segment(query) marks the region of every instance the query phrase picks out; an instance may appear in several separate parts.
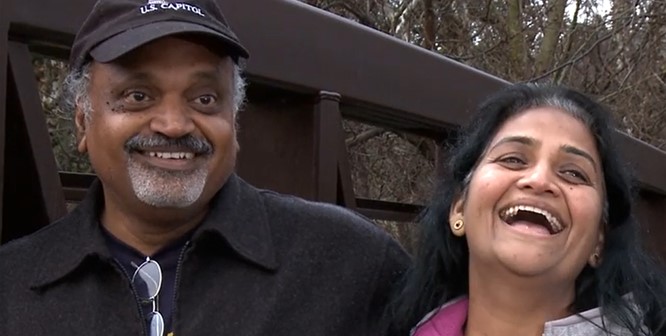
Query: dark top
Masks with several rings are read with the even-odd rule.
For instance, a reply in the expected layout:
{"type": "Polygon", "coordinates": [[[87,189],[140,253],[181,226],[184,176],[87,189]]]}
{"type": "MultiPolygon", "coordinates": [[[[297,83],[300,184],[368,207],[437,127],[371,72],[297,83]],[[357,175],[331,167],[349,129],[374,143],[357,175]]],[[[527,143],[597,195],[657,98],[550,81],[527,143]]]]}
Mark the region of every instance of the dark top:
{"type": "MultiPolygon", "coordinates": [[[[175,303],[172,315],[174,335],[290,336],[295,335],[383,335],[386,328],[379,321],[391,286],[410,261],[402,248],[382,230],[354,213],[336,206],[315,203],[254,188],[233,174],[211,203],[211,209],[186,246],[179,272],[175,280],[175,303]]],[[[145,335],[145,322],[127,276],[110,252],[98,223],[103,197],[101,184],[96,182],[83,202],[64,218],[27,237],[16,240],[0,247],[0,335],[145,335]]]]}
{"type": "MultiPolygon", "coordinates": [[[[126,244],[118,239],[105,229],[101,227],[107,245],[113,258],[123,267],[130,281],[138,266],[145,262],[147,257],[157,262],[160,266],[162,273],[162,283],[158,295],[158,309],[164,320],[166,336],[172,331],[172,314],[174,306],[175,290],[175,281],[178,262],[191,235],[187,234],[174,242],[163,248],[151,256],[146,256],[132,247],[126,244]]],[[[146,315],[152,311],[152,304],[142,304],[143,314],[146,315]]]]}

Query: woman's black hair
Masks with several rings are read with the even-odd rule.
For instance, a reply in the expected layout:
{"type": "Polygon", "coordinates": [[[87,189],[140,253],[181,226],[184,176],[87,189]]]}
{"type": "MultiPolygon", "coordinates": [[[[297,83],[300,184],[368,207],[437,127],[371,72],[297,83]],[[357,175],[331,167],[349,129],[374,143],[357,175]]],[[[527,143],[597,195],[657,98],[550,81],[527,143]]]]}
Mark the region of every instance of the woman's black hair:
{"type": "Polygon", "coordinates": [[[579,92],[562,87],[530,84],[515,84],[497,93],[481,104],[473,119],[461,133],[450,153],[448,164],[435,192],[432,202],[422,213],[418,222],[421,234],[413,265],[397,288],[396,293],[387,311],[392,325],[392,335],[407,335],[425,315],[449,300],[468,293],[468,267],[469,253],[466,239],[452,235],[449,223],[450,209],[456,197],[464,193],[469,177],[495,134],[507,119],[530,108],[553,107],[566,111],[583,122],[594,136],[600,156],[606,194],[603,218],[605,235],[601,264],[595,268],[586,266],[576,280],[576,294],[570,310],[577,313],[600,306],[606,320],[631,330],[633,335],[643,335],[646,327],[651,335],[666,335],[666,280],[662,266],[643,250],[639,235],[639,229],[633,214],[633,179],[618,153],[618,148],[614,143],[614,125],[611,114],[605,107],[579,92]],[[626,294],[631,294],[632,299],[628,301],[626,294]]]}

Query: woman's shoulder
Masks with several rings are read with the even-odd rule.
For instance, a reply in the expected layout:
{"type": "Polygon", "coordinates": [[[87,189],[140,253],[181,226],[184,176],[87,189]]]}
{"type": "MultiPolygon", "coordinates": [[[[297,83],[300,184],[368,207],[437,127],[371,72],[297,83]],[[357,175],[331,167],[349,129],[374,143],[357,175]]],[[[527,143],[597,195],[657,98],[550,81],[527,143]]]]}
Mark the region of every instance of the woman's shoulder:
{"type": "Polygon", "coordinates": [[[412,330],[410,336],[462,336],[465,323],[467,318],[468,304],[468,300],[466,296],[462,296],[450,301],[428,313],[412,330]]]}
{"type": "MultiPolygon", "coordinates": [[[[634,333],[626,327],[615,322],[603,313],[602,309],[598,307],[583,312],[560,319],[546,322],[544,328],[544,336],[573,335],[579,335],[604,336],[609,335],[626,336],[634,335],[634,333]]],[[[623,297],[631,307],[636,310],[637,315],[641,317],[640,308],[635,304],[631,293],[623,297]]],[[[650,334],[645,327],[644,335],[650,334]]]]}

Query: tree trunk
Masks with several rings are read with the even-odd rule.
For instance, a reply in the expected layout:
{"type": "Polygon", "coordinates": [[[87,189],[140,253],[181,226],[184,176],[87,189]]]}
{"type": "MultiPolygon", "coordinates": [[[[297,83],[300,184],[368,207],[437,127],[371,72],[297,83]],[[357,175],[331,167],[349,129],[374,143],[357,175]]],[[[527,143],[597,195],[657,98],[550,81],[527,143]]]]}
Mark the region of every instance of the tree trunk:
{"type": "Polygon", "coordinates": [[[512,65],[512,72],[518,77],[522,77],[523,73],[522,70],[526,62],[526,45],[523,32],[522,15],[522,0],[507,0],[508,8],[507,26],[510,52],[510,57],[512,65]]]}
{"type": "Polygon", "coordinates": [[[552,0],[548,5],[547,21],[544,30],[540,51],[537,57],[536,66],[537,75],[546,71],[552,66],[554,55],[559,41],[567,0],[552,0]]]}
{"type": "MultiPolygon", "coordinates": [[[[572,54],[572,50],[573,42],[575,37],[574,35],[578,26],[578,18],[581,10],[582,0],[577,0],[576,3],[571,25],[570,24],[569,31],[567,37],[566,43],[563,54],[564,55],[564,59],[568,59],[576,56],[572,54]]],[[[556,73],[555,78],[555,83],[561,84],[568,74],[571,67],[571,65],[561,69],[556,73]]]]}
{"type": "Polygon", "coordinates": [[[423,24],[424,36],[424,47],[429,50],[434,50],[435,48],[436,31],[435,22],[435,13],[433,7],[433,0],[423,0],[424,8],[424,20],[423,24]]]}

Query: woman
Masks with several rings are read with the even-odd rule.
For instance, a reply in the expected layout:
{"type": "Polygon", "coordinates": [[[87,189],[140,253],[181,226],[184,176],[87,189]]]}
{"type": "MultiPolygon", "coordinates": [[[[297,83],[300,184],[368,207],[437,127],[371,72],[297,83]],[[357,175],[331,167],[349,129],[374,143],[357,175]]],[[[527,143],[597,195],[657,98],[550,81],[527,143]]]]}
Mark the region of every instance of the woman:
{"type": "Polygon", "coordinates": [[[494,96],[484,103],[453,150],[447,170],[431,205],[421,218],[422,238],[414,266],[408,273],[390,309],[395,334],[420,336],[527,335],[662,335],[666,333],[666,287],[662,270],[641,250],[632,210],[630,179],[613,143],[613,129],[608,111],[584,95],[565,88],[530,85],[514,85],[494,96]]]}

